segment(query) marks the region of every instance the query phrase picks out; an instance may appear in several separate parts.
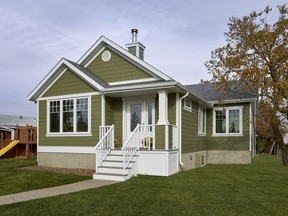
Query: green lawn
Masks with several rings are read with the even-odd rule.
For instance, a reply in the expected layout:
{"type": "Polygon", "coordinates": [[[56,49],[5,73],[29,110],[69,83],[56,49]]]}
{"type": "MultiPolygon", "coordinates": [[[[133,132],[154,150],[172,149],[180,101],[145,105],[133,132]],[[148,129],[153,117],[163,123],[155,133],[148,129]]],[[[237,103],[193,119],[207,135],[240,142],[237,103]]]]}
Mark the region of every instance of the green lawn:
{"type": "Polygon", "coordinates": [[[29,171],[16,169],[19,167],[36,165],[37,163],[35,159],[2,159],[0,162],[0,196],[15,193],[31,190],[49,187],[67,184],[84,180],[90,178],[88,177],[81,176],[75,175],[71,175],[55,173],[38,171],[29,171]]]}
{"type": "Polygon", "coordinates": [[[0,207],[0,212],[1,216],[8,215],[93,215],[133,215],[137,216],[142,215],[148,216],[161,215],[230,215],[287,215],[288,209],[288,168],[281,166],[281,158],[277,156],[262,155],[255,158],[253,164],[249,165],[209,165],[202,168],[179,173],[169,177],[161,177],[141,176],[135,177],[128,181],[104,187],[71,194],[37,200],[26,202],[8,205],[0,207]]]}

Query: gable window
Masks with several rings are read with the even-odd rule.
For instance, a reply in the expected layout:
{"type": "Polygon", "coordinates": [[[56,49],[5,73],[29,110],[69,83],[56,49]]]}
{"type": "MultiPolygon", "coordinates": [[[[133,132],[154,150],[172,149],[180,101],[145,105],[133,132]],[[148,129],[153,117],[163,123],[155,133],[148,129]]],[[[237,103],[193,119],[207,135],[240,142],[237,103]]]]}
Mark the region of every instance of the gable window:
{"type": "Polygon", "coordinates": [[[47,122],[48,124],[48,134],[58,135],[63,134],[67,135],[72,134],[82,134],[80,133],[86,134],[90,132],[89,121],[90,123],[89,114],[90,110],[89,109],[89,100],[88,96],[83,98],[74,98],[68,99],[50,100],[48,103],[48,110],[49,110],[47,122]]]}
{"type": "Polygon", "coordinates": [[[229,107],[225,108],[217,108],[214,110],[213,117],[213,135],[217,136],[234,135],[242,135],[243,128],[242,124],[242,119],[243,107],[229,107]]]}
{"type": "Polygon", "coordinates": [[[198,110],[198,134],[201,135],[205,135],[206,133],[206,110],[201,107],[199,107],[198,110]]]}
{"type": "Polygon", "coordinates": [[[192,112],[192,101],[186,98],[184,100],[184,109],[188,111],[192,112]]]}

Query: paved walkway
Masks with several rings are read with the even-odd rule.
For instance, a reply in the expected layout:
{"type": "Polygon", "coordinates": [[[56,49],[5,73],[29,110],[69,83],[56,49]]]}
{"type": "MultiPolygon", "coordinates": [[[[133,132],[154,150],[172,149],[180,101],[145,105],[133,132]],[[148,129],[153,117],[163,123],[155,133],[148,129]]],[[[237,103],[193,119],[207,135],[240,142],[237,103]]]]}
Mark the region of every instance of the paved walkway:
{"type": "Polygon", "coordinates": [[[117,183],[117,181],[97,180],[87,180],[85,181],[79,182],[60,186],[48,188],[41,189],[30,191],[13,194],[8,195],[0,196],[0,205],[4,205],[9,204],[26,201],[54,196],[71,193],[100,187],[117,183]]]}

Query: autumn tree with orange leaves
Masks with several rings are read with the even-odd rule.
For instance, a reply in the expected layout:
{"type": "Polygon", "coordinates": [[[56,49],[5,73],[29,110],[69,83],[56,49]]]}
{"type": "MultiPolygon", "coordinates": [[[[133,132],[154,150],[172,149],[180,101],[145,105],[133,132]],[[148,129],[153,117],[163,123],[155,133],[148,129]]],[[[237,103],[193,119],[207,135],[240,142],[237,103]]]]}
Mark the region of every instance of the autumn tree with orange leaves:
{"type": "Polygon", "coordinates": [[[268,6],[261,12],[253,11],[250,15],[239,18],[234,17],[230,18],[228,23],[229,31],[225,33],[226,45],[211,52],[211,59],[205,63],[207,68],[213,77],[211,81],[216,84],[217,90],[226,92],[235,91],[239,94],[250,94],[255,87],[259,90],[257,95],[268,105],[264,108],[267,108],[271,118],[269,123],[276,140],[280,146],[282,153],[282,164],[288,166],[288,145],[284,143],[283,138],[285,134],[281,128],[283,126],[282,119],[287,121],[288,117],[288,21],[287,17],[288,13],[288,8],[284,5],[277,7],[278,11],[278,19],[273,23],[268,23],[268,19],[272,12],[272,8],[268,6]],[[236,88],[230,89],[236,84],[236,88]]]}

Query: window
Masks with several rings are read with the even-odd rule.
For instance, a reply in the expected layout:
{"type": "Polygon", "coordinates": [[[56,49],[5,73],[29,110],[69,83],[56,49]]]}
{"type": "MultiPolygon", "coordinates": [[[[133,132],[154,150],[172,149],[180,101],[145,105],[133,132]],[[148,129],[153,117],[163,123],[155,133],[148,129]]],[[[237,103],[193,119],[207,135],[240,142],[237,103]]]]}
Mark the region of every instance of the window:
{"type": "Polygon", "coordinates": [[[49,112],[48,114],[49,118],[47,122],[48,124],[48,134],[74,134],[87,133],[90,131],[89,126],[89,98],[74,98],[72,99],[50,100],[48,103],[48,108],[49,112]]]}
{"type": "Polygon", "coordinates": [[[206,133],[206,110],[200,107],[198,109],[198,134],[203,135],[207,134],[206,133]]]}
{"type": "Polygon", "coordinates": [[[214,110],[214,114],[213,119],[214,119],[213,126],[213,134],[217,136],[234,135],[242,135],[242,117],[243,107],[228,107],[226,108],[218,108],[214,110]]]}
{"type": "Polygon", "coordinates": [[[186,98],[184,100],[184,109],[188,111],[192,112],[192,104],[191,100],[190,100],[186,98]]]}

